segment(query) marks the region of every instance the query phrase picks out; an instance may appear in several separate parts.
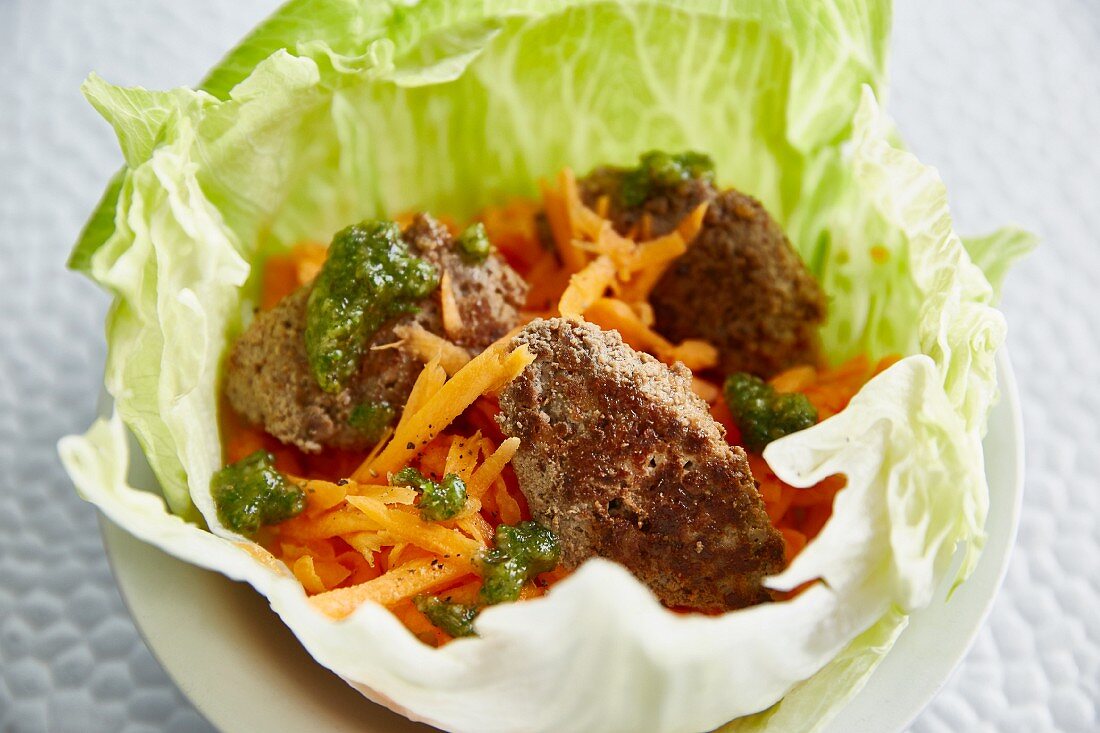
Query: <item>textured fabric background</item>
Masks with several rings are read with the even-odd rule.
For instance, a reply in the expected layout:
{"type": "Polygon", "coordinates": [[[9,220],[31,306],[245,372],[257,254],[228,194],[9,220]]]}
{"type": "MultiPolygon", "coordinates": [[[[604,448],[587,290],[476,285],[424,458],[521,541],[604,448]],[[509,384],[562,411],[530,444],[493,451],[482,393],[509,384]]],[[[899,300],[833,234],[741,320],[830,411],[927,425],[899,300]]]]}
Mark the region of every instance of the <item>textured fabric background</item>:
{"type": "MultiPolygon", "coordinates": [[[[1042,234],[1045,244],[1010,278],[1004,305],[1011,328],[1011,353],[1022,389],[1028,447],[1027,484],[1019,540],[1003,591],[972,652],[941,694],[913,726],[913,731],[1095,731],[1100,729],[1100,425],[1100,325],[1095,313],[1100,260],[1100,3],[1084,0],[900,0],[896,12],[891,109],[912,148],[946,178],[957,225],[967,234],[1014,220],[1042,234]]],[[[210,727],[180,695],[139,638],[119,598],[106,562],[92,507],[77,500],[55,456],[56,438],[83,429],[93,417],[104,352],[101,330],[107,299],[84,280],[63,270],[65,255],[119,159],[110,131],[78,94],[80,81],[93,68],[112,82],[163,88],[194,82],[237,39],[276,4],[270,0],[94,0],[0,0],[0,732],[210,731],[210,727]]]]}

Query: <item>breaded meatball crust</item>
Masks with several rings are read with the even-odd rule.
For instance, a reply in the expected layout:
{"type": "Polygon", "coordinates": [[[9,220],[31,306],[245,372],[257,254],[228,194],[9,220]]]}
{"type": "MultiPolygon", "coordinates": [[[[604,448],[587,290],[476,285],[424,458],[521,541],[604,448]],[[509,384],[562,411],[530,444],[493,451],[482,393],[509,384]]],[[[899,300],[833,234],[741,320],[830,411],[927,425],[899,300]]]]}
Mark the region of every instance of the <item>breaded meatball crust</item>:
{"type": "Polygon", "coordinates": [[[742,449],[726,444],[723,430],[690,388],[690,373],[681,365],[672,368],[624,344],[616,331],[604,331],[589,323],[555,319],[533,321],[515,339],[515,346],[526,345],[537,358],[500,396],[499,424],[506,435],[520,437],[521,444],[512,464],[533,516],[557,534],[563,546],[563,563],[571,569],[593,555],[608,558],[626,566],[667,605],[721,612],[769,600],[760,579],[783,569],[785,548],[780,534],[771,526],[742,449]]]}

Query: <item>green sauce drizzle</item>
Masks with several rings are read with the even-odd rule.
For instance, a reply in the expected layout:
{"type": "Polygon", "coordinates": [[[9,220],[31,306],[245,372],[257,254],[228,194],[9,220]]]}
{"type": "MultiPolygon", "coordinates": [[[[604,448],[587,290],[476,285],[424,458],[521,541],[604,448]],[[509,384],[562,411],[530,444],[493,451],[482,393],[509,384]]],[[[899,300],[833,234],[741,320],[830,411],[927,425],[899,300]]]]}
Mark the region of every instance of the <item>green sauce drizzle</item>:
{"type": "Polygon", "coordinates": [[[366,221],[339,231],[333,240],[325,263],[315,282],[307,304],[305,339],[308,360],[319,385],[327,392],[339,392],[359,368],[364,351],[371,338],[386,321],[398,315],[417,311],[416,303],[434,290],[439,284],[438,270],[429,263],[411,255],[396,223],[383,221],[366,221]]]}
{"type": "Polygon", "coordinates": [[[211,491],[218,517],[224,526],[245,536],[253,536],[263,526],[280,522],[291,518],[302,512],[306,504],[305,494],[299,487],[289,482],[274,466],[274,458],[270,453],[260,450],[235,463],[229,465],[214,474],[211,481],[211,491]]]}
{"type": "Polygon", "coordinates": [[[421,595],[414,598],[414,605],[422,613],[435,625],[454,638],[477,635],[472,625],[480,610],[477,606],[473,606],[445,601],[437,597],[421,595]]]}
{"type": "Polygon", "coordinates": [[[659,151],[651,151],[640,155],[638,168],[626,170],[623,175],[620,192],[621,205],[625,208],[632,208],[642,205],[655,190],[671,187],[683,181],[695,179],[713,179],[715,171],[714,163],[710,157],[701,153],[689,151],[677,154],[671,154],[659,151]]]}
{"type": "Polygon", "coordinates": [[[379,401],[375,402],[365,402],[353,408],[348,419],[349,425],[362,434],[369,442],[376,442],[380,440],[396,417],[396,411],[387,401],[379,401]]]}
{"type": "Polygon", "coordinates": [[[435,625],[453,637],[477,635],[472,625],[483,606],[518,600],[523,584],[540,573],[547,572],[557,567],[561,557],[561,548],[557,537],[548,529],[535,521],[525,521],[513,526],[501,525],[497,527],[493,547],[484,550],[477,560],[483,581],[477,604],[469,605],[446,601],[436,597],[422,595],[414,599],[415,606],[435,625]]]}
{"type": "Polygon", "coordinates": [[[424,476],[415,468],[405,467],[393,475],[393,485],[414,488],[420,495],[420,500],[417,506],[421,517],[426,521],[440,521],[455,517],[464,507],[467,495],[465,482],[455,474],[448,474],[438,483],[424,476]]]}
{"type": "Polygon", "coordinates": [[[503,525],[497,527],[493,548],[485,550],[479,559],[483,582],[479,597],[486,605],[517,600],[524,583],[539,573],[548,572],[556,567],[561,557],[561,546],[556,536],[548,529],[535,521],[525,521],[513,526],[503,525]]]}
{"type": "Polygon", "coordinates": [[[735,422],[740,430],[745,447],[754,452],[760,452],[767,444],[784,436],[810,427],[817,423],[817,412],[806,396],[798,393],[779,394],[769,385],[760,379],[747,373],[737,373],[728,377],[724,386],[724,394],[735,422]]]}
{"type": "Polygon", "coordinates": [[[457,246],[464,259],[473,263],[480,263],[485,261],[490,254],[491,246],[483,223],[478,222],[468,227],[457,239],[457,246]]]}

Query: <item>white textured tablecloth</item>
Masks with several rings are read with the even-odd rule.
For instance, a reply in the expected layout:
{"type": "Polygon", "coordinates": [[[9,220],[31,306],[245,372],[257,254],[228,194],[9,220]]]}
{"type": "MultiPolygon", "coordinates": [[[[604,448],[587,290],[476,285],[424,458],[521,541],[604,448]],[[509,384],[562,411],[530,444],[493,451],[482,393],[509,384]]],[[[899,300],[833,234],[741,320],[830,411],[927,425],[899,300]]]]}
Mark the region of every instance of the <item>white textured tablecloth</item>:
{"type": "MultiPolygon", "coordinates": [[[[1004,305],[1011,327],[1010,348],[1022,391],[1027,438],[1027,483],[1019,539],[1005,585],[985,629],[960,670],[913,726],[913,731],[1100,731],[1100,361],[1100,3],[1087,0],[901,0],[896,9],[890,107],[911,147],[945,176],[958,228],[970,234],[1012,220],[1042,234],[1044,246],[1009,278],[1004,305]]],[[[56,458],[54,443],[62,434],[81,430],[92,420],[104,353],[101,330],[107,299],[83,279],[62,270],[67,251],[120,159],[111,132],[79,95],[80,80],[93,69],[112,82],[162,88],[195,82],[246,30],[276,5],[270,0],[72,0],[0,0],[0,732],[210,731],[156,663],[134,629],[111,579],[92,508],[77,499],[56,458]]]]}

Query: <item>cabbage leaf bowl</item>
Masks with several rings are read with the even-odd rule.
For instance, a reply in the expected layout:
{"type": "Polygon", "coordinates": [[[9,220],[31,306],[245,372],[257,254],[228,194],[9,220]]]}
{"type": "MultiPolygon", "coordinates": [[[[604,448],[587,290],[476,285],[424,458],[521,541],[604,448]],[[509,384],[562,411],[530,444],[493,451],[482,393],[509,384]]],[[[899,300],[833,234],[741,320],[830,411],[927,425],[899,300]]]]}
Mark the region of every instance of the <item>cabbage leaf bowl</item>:
{"type": "Polygon", "coordinates": [[[183,560],[248,583],[261,593],[313,658],[371,698],[413,719],[456,731],[702,731],[724,725],[733,731],[814,729],[851,696],[885,655],[913,612],[970,575],[982,549],[989,502],[982,441],[998,389],[994,356],[1005,337],[1005,321],[994,305],[1009,265],[1033,245],[1030,235],[1012,228],[965,241],[954,231],[939,175],[907,152],[883,109],[890,6],[876,0],[520,0],[390,2],[294,0],[258,27],[195,88],[160,91],[117,87],[92,74],[82,90],[116,132],[125,162],[90,221],[69,262],[111,293],[105,384],[114,408],[83,435],[63,439],[59,452],[80,494],[126,532],[183,560]],[[580,172],[602,163],[626,164],[648,149],[698,149],[714,157],[720,181],[759,198],[785,230],[829,296],[829,318],[820,335],[829,361],[899,353],[905,357],[869,382],[839,415],[768,445],[764,457],[784,482],[804,487],[841,472],[848,480],[822,533],[768,586],[783,591],[810,583],[796,598],[711,617],[670,613],[622,567],[599,559],[589,561],[542,599],[488,608],[478,620],[479,636],[430,649],[383,608],[369,603],[337,622],[315,610],[291,572],[219,525],[208,486],[222,459],[217,417],[221,360],[255,301],[264,258],[304,240],[325,241],[350,222],[416,208],[466,218],[487,204],[534,193],[536,182],[568,164],[580,172]],[[158,494],[131,486],[128,434],[133,434],[158,481],[158,494]]]}

